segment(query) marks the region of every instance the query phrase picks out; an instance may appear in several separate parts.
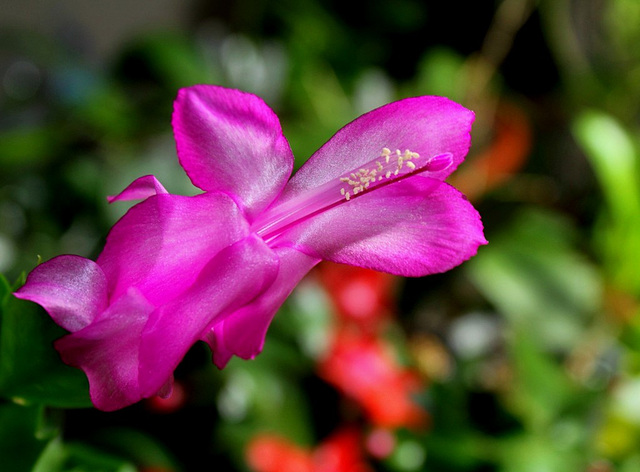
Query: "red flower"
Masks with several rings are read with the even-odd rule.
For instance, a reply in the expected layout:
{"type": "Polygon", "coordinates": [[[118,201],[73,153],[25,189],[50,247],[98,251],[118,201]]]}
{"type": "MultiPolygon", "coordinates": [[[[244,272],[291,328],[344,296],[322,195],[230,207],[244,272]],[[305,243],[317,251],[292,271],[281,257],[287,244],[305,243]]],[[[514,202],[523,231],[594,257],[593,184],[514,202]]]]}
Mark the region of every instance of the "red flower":
{"type": "Polygon", "coordinates": [[[249,443],[246,454],[247,461],[250,467],[256,472],[313,472],[313,463],[310,451],[304,449],[290,442],[286,439],[274,435],[264,434],[256,437],[249,443]]]}
{"type": "Polygon", "coordinates": [[[393,428],[403,427],[417,428],[425,426],[428,418],[427,413],[411,399],[412,394],[420,391],[422,386],[418,375],[398,363],[389,345],[379,338],[358,332],[343,329],[336,332],[333,343],[324,359],[319,362],[318,369],[321,377],[336,387],[346,395],[358,402],[371,422],[377,426],[393,428]]]}
{"type": "Polygon", "coordinates": [[[493,130],[493,139],[482,151],[469,160],[467,165],[450,180],[452,184],[459,188],[472,200],[480,198],[485,193],[503,184],[515,175],[525,164],[532,147],[532,131],[530,122],[524,111],[514,104],[502,103],[497,110],[493,130]]]}
{"type": "Polygon", "coordinates": [[[316,271],[320,281],[327,291],[339,317],[344,320],[357,323],[360,327],[369,330],[375,330],[388,319],[392,309],[392,294],[397,277],[387,273],[383,273],[368,269],[327,262],[320,265],[316,271]]]}
{"type": "Polygon", "coordinates": [[[313,453],[314,472],[371,472],[371,468],[363,461],[362,452],[362,439],[358,430],[354,428],[343,428],[335,433],[322,443],[313,453]]]}
{"type": "Polygon", "coordinates": [[[175,381],[172,389],[168,396],[164,397],[157,395],[149,398],[145,400],[146,407],[157,413],[173,413],[181,409],[185,404],[187,400],[187,392],[183,385],[179,381],[175,381]]]}
{"type": "Polygon", "coordinates": [[[248,464],[256,472],[371,472],[370,468],[363,459],[360,433],[354,428],[342,428],[324,441],[316,448],[312,450],[300,447],[281,437],[270,434],[262,434],[252,439],[248,445],[246,455],[248,464]]]}

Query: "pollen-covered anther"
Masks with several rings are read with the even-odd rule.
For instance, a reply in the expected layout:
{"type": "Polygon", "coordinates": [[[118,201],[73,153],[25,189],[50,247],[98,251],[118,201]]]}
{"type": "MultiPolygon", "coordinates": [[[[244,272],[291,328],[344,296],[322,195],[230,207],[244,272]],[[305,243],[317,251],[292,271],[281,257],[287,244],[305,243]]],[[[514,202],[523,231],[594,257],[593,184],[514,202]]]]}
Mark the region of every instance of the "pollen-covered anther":
{"type": "Polygon", "coordinates": [[[385,158],[385,162],[387,165],[390,161],[390,157],[391,153],[390,149],[385,147],[382,151],[380,157],[384,157],[385,158]]]}
{"type": "Polygon", "coordinates": [[[399,175],[401,170],[406,166],[409,173],[417,169],[416,164],[411,161],[420,157],[418,153],[410,151],[408,148],[403,152],[398,149],[392,152],[390,149],[385,147],[381,150],[380,158],[384,158],[384,161],[378,160],[373,161],[369,167],[362,167],[346,176],[339,179],[341,183],[346,184],[351,187],[350,192],[344,187],[341,188],[340,193],[347,200],[354,196],[359,194],[370,188],[371,184],[395,177],[399,175]],[[391,156],[395,157],[392,162],[391,156]]]}

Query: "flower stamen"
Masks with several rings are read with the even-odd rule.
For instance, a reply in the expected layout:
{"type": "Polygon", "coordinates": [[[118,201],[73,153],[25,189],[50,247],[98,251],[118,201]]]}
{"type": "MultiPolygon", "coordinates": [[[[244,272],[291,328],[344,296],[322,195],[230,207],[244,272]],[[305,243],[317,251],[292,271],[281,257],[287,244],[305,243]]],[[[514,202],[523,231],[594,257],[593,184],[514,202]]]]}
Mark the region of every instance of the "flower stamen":
{"type": "Polygon", "coordinates": [[[392,153],[390,149],[385,147],[381,150],[380,158],[384,158],[384,164],[379,160],[372,161],[371,167],[362,167],[356,172],[351,172],[349,176],[341,177],[339,181],[352,187],[348,193],[345,187],[340,188],[340,193],[346,200],[350,200],[351,194],[356,195],[367,189],[372,185],[385,179],[390,179],[392,176],[397,177],[405,165],[411,173],[419,167],[412,160],[420,158],[420,155],[407,149],[402,153],[398,148],[392,153]],[[390,158],[393,154],[394,161],[390,158]]]}
{"type": "Polygon", "coordinates": [[[398,149],[393,152],[385,146],[377,158],[366,165],[344,174],[336,180],[330,181],[268,210],[257,220],[252,223],[253,230],[267,242],[276,238],[280,233],[293,225],[341,203],[348,202],[357,197],[381,187],[418,173],[434,173],[445,169],[452,164],[452,153],[439,154],[428,159],[422,158],[418,153],[407,149],[403,152],[398,149]]]}

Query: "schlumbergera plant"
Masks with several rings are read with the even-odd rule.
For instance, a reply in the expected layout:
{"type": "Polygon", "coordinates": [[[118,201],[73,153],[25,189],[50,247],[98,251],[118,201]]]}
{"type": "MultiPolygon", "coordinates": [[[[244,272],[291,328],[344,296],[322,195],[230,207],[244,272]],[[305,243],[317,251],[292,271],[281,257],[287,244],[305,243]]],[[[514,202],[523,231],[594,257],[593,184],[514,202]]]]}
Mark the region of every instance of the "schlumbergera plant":
{"type": "Polygon", "coordinates": [[[473,113],[446,98],[429,96],[401,100],[371,111],[342,128],[289,179],[295,160],[276,115],[258,96],[217,86],[199,85],[179,90],[172,121],[179,160],[194,185],[205,192],[194,196],[170,195],[153,175],[143,176],[108,201],[141,199],[112,228],[97,262],[73,255],[61,255],[36,267],[15,296],[41,304],[57,324],[71,332],[54,343],[64,362],[82,369],[89,379],[91,399],[96,407],[110,412],[155,395],[169,395],[173,381],[173,372],[190,347],[200,339],[212,348],[214,363],[222,369],[233,355],[249,360],[262,350],[265,334],[276,312],[302,277],[322,259],[407,276],[421,276],[448,270],[474,255],[480,245],[486,244],[479,215],[463,195],[443,181],[462,162],[468,150],[473,113]]]}

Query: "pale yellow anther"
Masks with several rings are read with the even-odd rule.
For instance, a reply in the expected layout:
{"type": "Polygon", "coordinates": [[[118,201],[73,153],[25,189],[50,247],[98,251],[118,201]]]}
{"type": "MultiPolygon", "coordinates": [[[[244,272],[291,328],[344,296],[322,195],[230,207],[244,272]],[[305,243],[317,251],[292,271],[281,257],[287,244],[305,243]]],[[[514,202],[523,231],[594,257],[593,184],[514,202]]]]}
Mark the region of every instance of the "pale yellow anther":
{"type": "Polygon", "coordinates": [[[380,182],[385,179],[390,179],[394,176],[398,176],[405,162],[409,173],[417,169],[417,165],[411,161],[420,157],[419,154],[407,149],[403,152],[398,149],[392,151],[386,147],[382,149],[380,156],[385,161],[377,160],[369,164],[370,168],[364,167],[360,168],[356,171],[350,173],[350,177],[340,177],[340,182],[348,184],[351,188],[348,192],[345,187],[340,189],[340,194],[348,201],[351,197],[359,194],[370,188],[372,183],[380,182]],[[390,157],[395,155],[395,163],[390,163],[390,157]]]}

